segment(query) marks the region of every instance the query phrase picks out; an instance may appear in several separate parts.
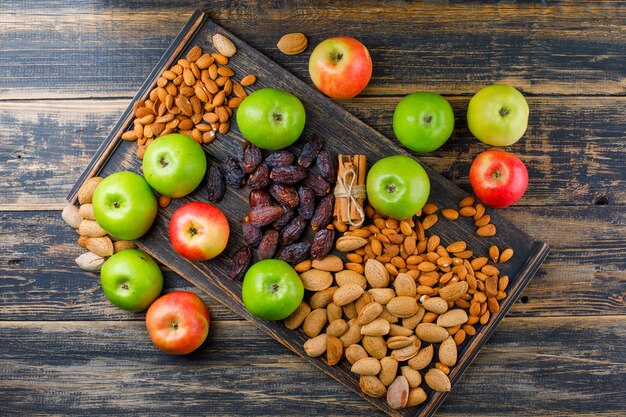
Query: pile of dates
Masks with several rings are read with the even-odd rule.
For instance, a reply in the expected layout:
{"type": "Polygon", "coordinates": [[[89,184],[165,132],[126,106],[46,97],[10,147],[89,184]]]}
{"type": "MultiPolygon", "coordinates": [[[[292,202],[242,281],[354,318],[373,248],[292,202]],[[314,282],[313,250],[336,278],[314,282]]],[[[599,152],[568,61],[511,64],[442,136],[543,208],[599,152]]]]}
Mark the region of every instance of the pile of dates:
{"type": "Polygon", "coordinates": [[[243,144],[240,160],[230,157],[224,158],[221,168],[213,165],[208,171],[208,197],[211,202],[216,203],[223,197],[227,185],[238,188],[249,187],[249,211],[240,224],[246,245],[236,251],[232,258],[228,273],[230,278],[237,279],[243,275],[252,261],[252,248],[256,248],[258,260],[276,258],[294,265],[310,257],[319,259],[325,257],[333,248],[335,232],[331,225],[334,208],[334,196],[331,191],[337,176],[337,157],[324,148],[324,140],[318,135],[313,133],[304,145],[298,157],[286,150],[263,153],[258,147],[248,142],[243,144]],[[302,240],[308,225],[315,233],[312,242],[302,240]]]}

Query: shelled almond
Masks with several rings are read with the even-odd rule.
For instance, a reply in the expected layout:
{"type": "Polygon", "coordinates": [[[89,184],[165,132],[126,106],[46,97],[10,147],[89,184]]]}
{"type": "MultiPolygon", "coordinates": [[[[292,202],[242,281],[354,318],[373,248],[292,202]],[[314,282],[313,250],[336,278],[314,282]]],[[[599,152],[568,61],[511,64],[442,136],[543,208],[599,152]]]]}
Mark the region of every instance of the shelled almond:
{"type": "MultiPolygon", "coordinates": [[[[296,266],[306,289],[312,293],[309,302],[305,302],[284,322],[289,329],[303,328],[309,339],[305,344],[305,351],[312,356],[327,354],[328,364],[339,363],[338,354],[344,355],[352,365],[352,371],[359,376],[363,392],[374,397],[387,396],[388,405],[395,409],[419,404],[427,400],[425,387],[438,391],[450,391],[449,374],[457,362],[461,348],[467,339],[475,335],[477,325],[485,325],[500,308],[499,302],[505,297],[509,280],[486,256],[476,257],[466,241],[445,242],[435,234],[427,236],[426,231],[439,220],[438,213],[452,222],[459,217],[485,216],[485,207],[470,197],[459,202],[459,209],[440,209],[432,202],[423,207],[421,220],[412,218],[399,221],[379,215],[370,207],[366,207],[367,219],[365,226],[349,228],[336,242],[336,249],[344,253],[347,263],[335,255],[319,260],[302,262],[296,266]],[[330,338],[339,340],[341,344],[330,349],[330,338]]],[[[497,253],[491,248],[489,255],[494,263],[506,261],[512,256],[512,249],[497,253]]]]}
{"type": "Polygon", "coordinates": [[[123,133],[120,138],[127,141],[136,141],[138,146],[136,156],[142,160],[146,148],[158,137],[171,133],[180,133],[188,135],[198,142],[204,144],[212,143],[217,133],[226,134],[230,128],[230,120],[234,111],[248,94],[243,86],[250,86],[257,80],[254,74],[245,75],[240,82],[234,80],[234,70],[228,66],[229,59],[235,55],[237,49],[232,42],[221,34],[214,34],[213,43],[218,52],[206,53],[197,45],[191,48],[186,55],[160,74],[147,99],[137,100],[134,104],[134,115],[133,128],[123,133]]]}

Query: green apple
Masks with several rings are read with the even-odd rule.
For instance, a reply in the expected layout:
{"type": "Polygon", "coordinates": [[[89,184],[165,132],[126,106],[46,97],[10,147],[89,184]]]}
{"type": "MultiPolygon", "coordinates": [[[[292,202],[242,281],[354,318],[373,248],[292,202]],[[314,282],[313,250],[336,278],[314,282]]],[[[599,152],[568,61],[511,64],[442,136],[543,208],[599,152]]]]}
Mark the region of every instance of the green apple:
{"type": "Polygon", "coordinates": [[[529,112],[529,107],[524,97],[518,90],[511,86],[494,84],[480,90],[470,100],[467,112],[468,127],[475,137],[486,144],[494,146],[509,146],[518,141],[524,134],[527,128],[529,112]]]}
{"type": "Polygon", "coordinates": [[[158,138],[146,149],[143,160],[143,169],[144,177],[151,187],[162,195],[178,198],[191,193],[203,180],[207,166],[206,157],[201,145],[189,136],[182,134],[169,134],[158,138]]]}
{"type": "Polygon", "coordinates": [[[385,215],[399,220],[411,217],[417,213],[425,204],[428,198],[430,190],[430,183],[427,173],[417,161],[407,156],[397,155],[384,158],[375,163],[369,170],[366,181],[367,198],[374,209],[385,215]]]}
{"type": "Polygon", "coordinates": [[[454,128],[454,114],[450,103],[440,95],[428,92],[419,92],[405,96],[398,104],[394,112],[393,121],[394,134],[403,145],[416,152],[431,152],[442,146],[450,137],[454,128]]]}
{"type": "Polygon", "coordinates": [[[283,261],[275,259],[266,259],[258,262],[251,266],[245,274],[242,286],[242,299],[246,308],[254,315],[265,320],[280,320],[289,316],[301,304],[304,294],[304,287],[298,274],[290,265],[283,261]]]}
{"type": "Polygon", "coordinates": [[[276,150],[284,148],[295,142],[301,134],[305,126],[306,114],[303,104],[297,97],[288,92],[272,88],[265,88],[256,91],[245,98],[237,110],[236,117],[238,127],[245,138],[260,148],[268,150],[276,150]]]}
{"type": "Polygon", "coordinates": [[[101,271],[101,282],[103,290],[109,301],[122,309],[135,312],[142,311],[148,308],[153,301],[159,296],[163,285],[163,278],[161,270],[155,261],[147,254],[137,249],[127,249],[112,255],[103,265],[101,271]]]}
{"type": "Polygon", "coordinates": [[[122,171],[110,175],[99,183],[94,193],[92,202],[95,219],[101,227],[114,237],[123,240],[135,240],[144,235],[150,228],[157,214],[157,201],[150,187],[143,177],[135,173],[127,171],[122,171]]]}

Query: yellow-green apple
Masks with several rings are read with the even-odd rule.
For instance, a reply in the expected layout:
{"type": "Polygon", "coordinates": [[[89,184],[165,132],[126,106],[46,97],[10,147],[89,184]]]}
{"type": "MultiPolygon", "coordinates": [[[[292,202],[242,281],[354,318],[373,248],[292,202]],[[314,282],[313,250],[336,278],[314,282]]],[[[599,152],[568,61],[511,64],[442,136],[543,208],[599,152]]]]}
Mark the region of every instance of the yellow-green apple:
{"type": "Polygon", "coordinates": [[[146,314],[146,326],[151,339],[155,346],[165,353],[182,355],[190,353],[200,347],[207,337],[209,331],[210,319],[209,311],[203,301],[194,293],[183,291],[179,291],[163,295],[151,305],[146,314]]]}
{"type": "Polygon", "coordinates": [[[158,192],[163,195],[178,198],[191,193],[201,182],[205,174],[207,166],[206,156],[200,144],[190,137],[183,134],[168,134],[158,138],[146,149],[143,160],[143,171],[146,181],[158,192]]]}
{"type": "Polygon", "coordinates": [[[160,294],[163,284],[162,272],[156,262],[147,254],[137,249],[128,249],[117,253],[108,258],[102,267],[100,277],[103,290],[108,299],[115,305],[125,310],[136,312],[145,310],[160,294]]]}
{"type": "Polygon", "coordinates": [[[171,242],[176,252],[187,259],[199,261],[212,259],[220,254],[226,247],[230,231],[227,219],[221,210],[215,206],[204,202],[190,202],[180,207],[173,214],[169,226],[169,233],[171,242]]]}
{"type": "Polygon", "coordinates": [[[99,183],[94,193],[92,202],[95,218],[99,225],[111,235],[116,238],[124,240],[135,240],[144,235],[150,228],[157,214],[157,202],[152,190],[144,178],[134,172],[123,171],[109,175],[99,183]]]}
{"type": "Polygon", "coordinates": [[[341,36],[327,39],[318,44],[312,53],[309,60],[309,74],[316,87],[325,94],[332,98],[343,99],[351,98],[357,95],[367,86],[372,74],[372,60],[366,47],[361,42],[351,37],[341,36]]]}
{"type": "Polygon", "coordinates": [[[430,183],[427,173],[417,161],[409,157],[401,155],[397,155],[384,158],[375,163],[368,172],[366,183],[367,197],[372,207],[381,213],[399,220],[414,216],[424,205],[428,198],[430,190],[430,183]]]}
{"type": "Polygon", "coordinates": [[[295,142],[299,137],[304,129],[306,118],[305,108],[300,100],[289,92],[273,88],[264,88],[254,92],[245,98],[238,108],[236,115],[237,124],[243,136],[253,144],[260,148],[268,150],[276,150],[284,148],[295,142]]]}
{"type": "Polygon", "coordinates": [[[496,208],[503,208],[511,205],[520,199],[524,194],[528,185],[528,175],[527,168],[521,160],[511,153],[500,150],[493,149],[481,153],[474,160],[470,169],[470,182],[475,194],[481,201],[490,206],[496,208]]]}
{"type": "Polygon", "coordinates": [[[471,99],[469,103],[467,113],[468,127],[475,137],[486,144],[494,146],[509,146],[518,141],[526,131],[528,122],[529,108],[524,96],[513,86],[495,84],[486,87],[477,92],[471,99]]]}

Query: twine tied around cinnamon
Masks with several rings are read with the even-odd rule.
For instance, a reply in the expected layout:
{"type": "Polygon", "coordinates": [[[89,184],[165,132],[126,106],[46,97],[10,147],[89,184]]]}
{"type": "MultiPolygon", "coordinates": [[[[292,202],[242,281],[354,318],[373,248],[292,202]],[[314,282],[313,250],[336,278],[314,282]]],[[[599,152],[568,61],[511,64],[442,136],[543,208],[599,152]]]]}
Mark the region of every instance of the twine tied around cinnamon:
{"type": "Polygon", "coordinates": [[[356,209],[357,215],[356,219],[353,220],[351,216],[348,216],[348,223],[352,226],[360,226],[364,223],[365,217],[365,213],[363,207],[359,204],[358,199],[364,199],[366,196],[366,190],[365,185],[361,185],[357,184],[357,176],[355,170],[351,167],[345,170],[342,175],[338,176],[336,185],[334,191],[335,198],[347,198],[347,205],[346,209],[349,214],[352,208],[356,209]]]}

